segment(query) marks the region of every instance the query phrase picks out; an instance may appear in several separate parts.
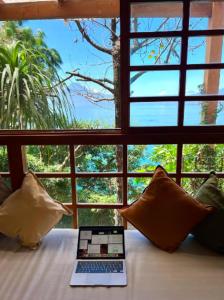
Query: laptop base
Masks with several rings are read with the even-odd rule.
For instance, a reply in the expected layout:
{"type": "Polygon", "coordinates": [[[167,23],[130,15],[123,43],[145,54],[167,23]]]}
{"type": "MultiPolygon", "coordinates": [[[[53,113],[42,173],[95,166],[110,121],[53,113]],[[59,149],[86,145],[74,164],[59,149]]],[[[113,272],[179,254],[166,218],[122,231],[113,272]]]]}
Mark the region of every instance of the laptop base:
{"type": "Polygon", "coordinates": [[[76,273],[77,262],[76,260],[71,278],[70,285],[71,286],[127,286],[127,279],[125,261],[123,261],[124,271],[125,272],[119,273],[76,273]]]}

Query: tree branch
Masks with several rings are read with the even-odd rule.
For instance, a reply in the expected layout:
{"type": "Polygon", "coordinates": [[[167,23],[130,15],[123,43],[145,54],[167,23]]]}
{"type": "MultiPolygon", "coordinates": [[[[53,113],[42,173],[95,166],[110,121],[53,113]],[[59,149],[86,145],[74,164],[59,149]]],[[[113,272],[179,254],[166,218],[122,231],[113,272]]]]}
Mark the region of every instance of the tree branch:
{"type": "Polygon", "coordinates": [[[107,78],[104,82],[104,79],[95,79],[91,77],[83,75],[79,73],[73,72],[67,72],[66,73],[75,76],[73,77],[77,77],[83,80],[84,81],[88,81],[93,82],[99,85],[110,92],[111,93],[113,94],[114,93],[114,89],[111,88],[104,83],[105,82],[111,83],[110,84],[112,83],[107,81],[111,81],[108,79],[107,78]]]}
{"type": "MultiPolygon", "coordinates": [[[[68,154],[65,158],[63,162],[59,165],[59,172],[63,171],[63,170],[67,163],[70,159],[70,153],[68,153],[68,154]]],[[[78,146],[74,147],[74,151],[75,155],[76,153],[79,149],[79,147],[80,149],[82,145],[76,145],[78,146]]]]}
{"type": "Polygon", "coordinates": [[[106,82],[112,85],[114,85],[114,82],[113,81],[108,79],[109,78],[105,78],[101,79],[97,79],[101,82],[106,82]]]}
{"type": "Polygon", "coordinates": [[[135,41],[135,46],[132,48],[130,52],[131,52],[131,56],[132,55],[140,49],[144,47],[148,46],[153,43],[153,42],[157,40],[157,38],[153,38],[155,39],[147,39],[143,40],[140,44],[139,41],[137,44],[135,41]]]}
{"type": "Polygon", "coordinates": [[[76,91],[76,94],[85,98],[90,102],[97,105],[97,103],[105,101],[109,102],[113,102],[114,100],[114,98],[100,98],[94,97],[94,95],[87,93],[89,92],[85,93],[84,93],[76,91]]]}
{"type": "Polygon", "coordinates": [[[135,81],[145,73],[148,71],[141,71],[139,72],[133,76],[130,80],[130,84],[134,83],[134,81],[135,81]]]}
{"type": "MultiPolygon", "coordinates": [[[[161,52],[156,59],[155,64],[159,61],[160,58],[170,45],[169,53],[171,53],[173,46],[176,40],[176,39],[173,40],[171,39],[164,49],[161,52]]],[[[145,73],[147,72],[145,71],[141,71],[139,72],[133,76],[130,80],[130,84],[134,83],[134,81],[135,81],[145,73]]],[[[167,59],[166,57],[165,63],[167,63],[167,59]]]]}
{"type": "MultiPolygon", "coordinates": [[[[52,87],[54,88],[64,83],[68,80],[72,78],[72,77],[75,75],[71,74],[70,75],[66,77],[62,80],[61,80],[52,87]]],[[[72,72],[75,72],[79,69],[77,69],[72,72]]]]}
{"type": "Polygon", "coordinates": [[[76,20],[74,20],[78,28],[78,29],[82,35],[84,39],[96,49],[102,52],[106,53],[110,55],[112,55],[112,50],[101,46],[101,45],[95,43],[90,37],[85,30],[81,25],[80,21],[76,20]]]}
{"type": "MultiPolygon", "coordinates": [[[[172,37],[167,44],[165,48],[164,46],[164,48],[160,53],[156,59],[155,62],[155,64],[158,62],[163,54],[163,52],[164,54],[170,45],[170,48],[173,46],[172,37]]],[[[167,59],[166,61],[165,59],[165,63],[168,63],[167,59]]],[[[170,49],[169,50],[170,52],[170,49]]]]}
{"type": "MultiPolygon", "coordinates": [[[[168,54],[166,58],[165,63],[168,63],[168,60],[173,49],[176,41],[175,37],[173,40],[172,37],[166,46],[156,59],[155,64],[158,62],[162,55],[167,49],[170,45],[170,48],[168,52],[168,54]]],[[[130,79],[130,84],[134,83],[134,81],[135,81],[144,74],[147,72],[145,71],[141,71],[136,74],[130,79]]],[[[154,39],[147,44],[143,45],[148,39],[139,44],[140,47],[147,46],[157,39],[154,39]]],[[[157,31],[159,31],[163,25],[167,22],[169,18],[166,18],[158,28],[157,31]]],[[[179,19],[177,26],[177,28],[178,28],[180,21],[179,19]]],[[[133,49],[136,51],[139,49],[133,49]]]]}
{"type": "MultiPolygon", "coordinates": [[[[109,31],[111,32],[109,33],[116,35],[117,39],[118,37],[119,36],[115,33],[117,32],[115,32],[106,24],[102,24],[95,19],[93,19],[92,22],[97,24],[97,25],[107,29],[109,31]]],[[[115,20],[117,24],[116,17],[115,19],[115,20]]]]}
{"type": "MultiPolygon", "coordinates": [[[[144,42],[139,43],[135,43],[135,47],[131,50],[131,54],[133,54],[138,50],[143,47],[147,46],[154,42],[156,39],[156,38],[150,41],[150,39],[146,39],[142,41],[144,42]]],[[[154,31],[159,31],[162,27],[163,26],[168,22],[169,18],[165,18],[165,20],[158,26],[157,30],[154,31]]],[[[135,30],[137,31],[137,27],[136,28],[135,30]]],[[[137,25],[136,23],[135,25],[136,27],[137,25]]]]}
{"type": "Polygon", "coordinates": [[[169,62],[170,56],[173,50],[173,49],[176,39],[174,38],[171,43],[169,42],[168,46],[170,43],[170,47],[169,50],[167,54],[167,56],[164,62],[167,64],[169,62]]]}

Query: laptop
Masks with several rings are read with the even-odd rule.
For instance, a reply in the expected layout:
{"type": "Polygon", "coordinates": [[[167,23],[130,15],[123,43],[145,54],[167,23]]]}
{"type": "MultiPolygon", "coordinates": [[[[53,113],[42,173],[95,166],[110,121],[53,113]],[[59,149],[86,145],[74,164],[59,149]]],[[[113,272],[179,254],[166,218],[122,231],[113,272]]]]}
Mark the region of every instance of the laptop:
{"type": "Polygon", "coordinates": [[[109,226],[111,227],[100,226],[94,227],[86,226],[79,228],[79,232],[77,250],[77,258],[73,270],[70,283],[71,286],[127,286],[127,280],[125,260],[124,228],[123,226],[109,226]]]}

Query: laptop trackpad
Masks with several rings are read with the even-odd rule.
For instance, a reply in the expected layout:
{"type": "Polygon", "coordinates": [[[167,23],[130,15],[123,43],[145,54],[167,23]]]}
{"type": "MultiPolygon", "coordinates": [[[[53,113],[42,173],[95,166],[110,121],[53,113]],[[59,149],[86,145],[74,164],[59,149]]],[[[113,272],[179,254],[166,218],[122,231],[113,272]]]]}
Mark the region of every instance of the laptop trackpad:
{"type": "Polygon", "coordinates": [[[86,283],[90,285],[110,285],[111,283],[111,274],[99,274],[93,273],[95,274],[88,274],[86,277],[86,283]]]}
{"type": "Polygon", "coordinates": [[[70,284],[72,286],[123,286],[127,285],[127,279],[126,274],[122,273],[117,273],[113,274],[109,273],[99,274],[93,273],[95,274],[83,273],[81,274],[73,273],[70,284]]]}

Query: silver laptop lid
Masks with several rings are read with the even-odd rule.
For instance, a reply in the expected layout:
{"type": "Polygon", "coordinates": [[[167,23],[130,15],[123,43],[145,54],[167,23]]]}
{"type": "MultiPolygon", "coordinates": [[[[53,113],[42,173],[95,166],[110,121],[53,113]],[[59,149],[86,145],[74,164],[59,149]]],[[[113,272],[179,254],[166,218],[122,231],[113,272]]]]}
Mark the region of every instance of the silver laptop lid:
{"type": "Polygon", "coordinates": [[[124,226],[81,226],[79,229],[79,233],[77,251],[77,259],[125,259],[124,231],[124,226]]]}

